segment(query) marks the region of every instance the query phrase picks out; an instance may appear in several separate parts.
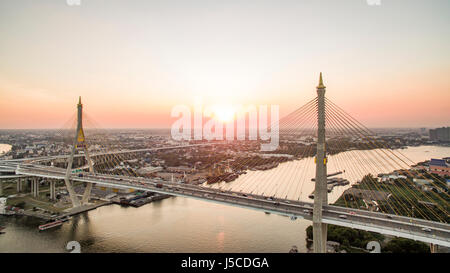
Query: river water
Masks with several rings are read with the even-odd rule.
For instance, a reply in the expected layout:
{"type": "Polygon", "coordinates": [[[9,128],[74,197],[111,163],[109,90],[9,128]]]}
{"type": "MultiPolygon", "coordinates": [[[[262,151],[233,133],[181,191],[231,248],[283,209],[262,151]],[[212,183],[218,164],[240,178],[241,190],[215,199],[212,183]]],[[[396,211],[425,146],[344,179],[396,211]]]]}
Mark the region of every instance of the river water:
{"type": "MultiPolygon", "coordinates": [[[[187,198],[174,197],[146,205],[139,208],[126,208],[116,205],[106,206],[77,216],[56,229],[39,232],[37,228],[39,223],[36,219],[0,216],[0,226],[5,226],[5,234],[0,235],[0,252],[66,252],[65,247],[68,241],[78,241],[81,245],[81,252],[288,252],[294,244],[298,247],[299,252],[306,252],[305,228],[312,223],[303,219],[293,221],[286,217],[264,213],[260,211],[216,204],[187,198]]],[[[286,195],[292,199],[307,199],[315,184],[310,180],[314,173],[314,162],[310,159],[284,163],[272,170],[246,174],[235,181],[224,185],[214,185],[215,187],[244,188],[242,180],[253,183],[257,181],[272,181],[272,177],[278,177],[278,185],[283,185],[283,180],[292,181],[296,174],[304,179],[300,185],[287,186],[276,193],[280,196],[286,195]],[[301,163],[311,165],[308,171],[303,171],[302,176],[290,169],[297,169],[301,163]],[[292,172],[292,175],[275,176],[287,172],[292,172]]],[[[358,155],[358,151],[351,151],[346,155],[330,156],[328,173],[347,168],[342,177],[348,178],[352,183],[360,178],[356,169],[352,170],[352,163],[366,164],[362,154],[358,155]]],[[[401,150],[402,153],[415,162],[436,158],[450,156],[450,147],[420,146],[401,150]]],[[[329,196],[332,203],[347,187],[336,187],[329,196]]],[[[392,166],[380,166],[376,169],[393,169],[392,166]]],[[[261,188],[271,187],[269,182],[267,187],[261,184],[261,188]]],[[[366,163],[368,171],[372,164],[366,163]]]]}

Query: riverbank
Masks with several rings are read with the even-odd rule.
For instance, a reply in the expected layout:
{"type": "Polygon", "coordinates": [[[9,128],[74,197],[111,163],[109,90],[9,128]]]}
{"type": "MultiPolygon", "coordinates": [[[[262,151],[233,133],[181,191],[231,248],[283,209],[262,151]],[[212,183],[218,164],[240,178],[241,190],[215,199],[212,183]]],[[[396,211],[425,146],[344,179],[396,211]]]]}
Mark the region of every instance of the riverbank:
{"type": "MultiPolygon", "coordinates": [[[[59,219],[87,212],[103,206],[115,204],[125,205],[125,200],[127,205],[138,207],[173,196],[138,191],[126,193],[114,193],[112,189],[104,189],[93,187],[89,204],[74,208],[72,207],[70,199],[63,183],[61,182],[56,187],[56,200],[50,200],[49,185],[44,184],[40,185],[40,191],[38,196],[33,196],[29,193],[30,189],[26,188],[19,192],[17,192],[16,182],[9,182],[5,184],[5,195],[8,198],[2,198],[3,206],[0,210],[0,214],[10,216],[14,215],[19,216],[27,216],[46,221],[59,219]]],[[[82,198],[85,188],[84,184],[79,182],[75,182],[74,189],[79,199],[82,198]]]]}

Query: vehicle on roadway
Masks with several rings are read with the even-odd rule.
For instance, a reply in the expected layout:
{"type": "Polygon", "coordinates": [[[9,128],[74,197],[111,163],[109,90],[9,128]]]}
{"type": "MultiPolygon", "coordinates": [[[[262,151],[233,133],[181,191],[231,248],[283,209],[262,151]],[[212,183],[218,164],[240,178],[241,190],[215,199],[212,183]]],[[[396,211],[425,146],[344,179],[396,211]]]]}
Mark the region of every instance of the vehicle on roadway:
{"type": "Polygon", "coordinates": [[[391,215],[387,215],[386,218],[390,219],[394,219],[393,218],[391,215]]]}
{"type": "Polygon", "coordinates": [[[157,188],[161,188],[164,186],[160,183],[159,183],[157,184],[156,185],[157,188]]]}
{"type": "Polygon", "coordinates": [[[351,215],[356,215],[356,213],[352,211],[348,213],[351,215]]]}
{"type": "Polygon", "coordinates": [[[427,232],[428,232],[428,233],[432,231],[430,228],[427,228],[425,227],[421,229],[422,231],[427,232]]]}
{"type": "Polygon", "coordinates": [[[339,218],[343,219],[347,219],[347,216],[345,215],[339,215],[339,218]]]}

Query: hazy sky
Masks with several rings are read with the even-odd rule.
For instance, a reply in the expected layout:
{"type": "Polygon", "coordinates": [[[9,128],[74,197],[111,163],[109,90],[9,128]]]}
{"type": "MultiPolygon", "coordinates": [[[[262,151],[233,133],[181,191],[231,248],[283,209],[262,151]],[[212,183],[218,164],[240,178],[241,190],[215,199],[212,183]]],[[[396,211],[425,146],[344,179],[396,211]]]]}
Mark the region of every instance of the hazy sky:
{"type": "Polygon", "coordinates": [[[78,95],[82,96],[86,112],[102,127],[169,127],[171,123],[170,113],[173,106],[180,104],[191,105],[200,100],[206,105],[219,103],[232,104],[280,104],[281,117],[315,97],[319,71],[323,72],[328,97],[366,125],[375,127],[412,126],[450,126],[450,0],[381,0],[381,6],[369,6],[366,0],[295,1],[233,0],[178,1],[98,0],[81,0],[81,6],[70,6],[63,0],[0,0],[0,128],[61,128],[75,111],[78,95]]]}

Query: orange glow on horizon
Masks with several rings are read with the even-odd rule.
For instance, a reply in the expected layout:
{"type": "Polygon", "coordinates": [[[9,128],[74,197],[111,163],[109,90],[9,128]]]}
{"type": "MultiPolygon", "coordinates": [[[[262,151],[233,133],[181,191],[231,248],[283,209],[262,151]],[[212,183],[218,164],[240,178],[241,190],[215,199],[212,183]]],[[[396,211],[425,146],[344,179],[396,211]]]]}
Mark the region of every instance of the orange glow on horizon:
{"type": "Polygon", "coordinates": [[[412,1],[405,10],[405,4],[395,2],[373,7],[361,3],[322,0],[326,5],[317,1],[289,1],[280,6],[276,1],[258,1],[253,5],[237,4],[232,1],[181,2],[175,6],[168,1],[139,1],[133,5],[125,1],[112,1],[84,4],[78,8],[58,3],[37,4],[32,1],[0,1],[2,14],[0,58],[0,129],[61,128],[75,113],[78,96],[82,96],[85,112],[100,128],[168,128],[172,125],[171,110],[175,105],[194,106],[197,98],[202,98],[202,105],[220,105],[213,113],[222,122],[231,122],[235,117],[234,105],[279,105],[281,119],[315,97],[319,72],[322,71],[327,97],[368,127],[438,127],[450,125],[450,36],[446,35],[448,31],[448,3],[444,1],[412,1]],[[326,19],[317,22],[317,14],[326,19]]]}

